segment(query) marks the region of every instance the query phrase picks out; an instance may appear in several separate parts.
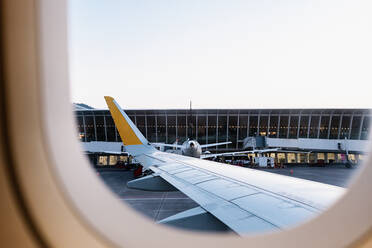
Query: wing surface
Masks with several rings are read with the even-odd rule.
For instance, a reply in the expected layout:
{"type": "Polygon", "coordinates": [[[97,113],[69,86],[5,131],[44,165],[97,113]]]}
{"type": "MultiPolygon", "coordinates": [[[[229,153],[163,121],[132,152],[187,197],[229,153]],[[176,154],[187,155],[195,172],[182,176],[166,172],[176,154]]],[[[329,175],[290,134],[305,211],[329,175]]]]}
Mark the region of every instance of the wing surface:
{"type": "Polygon", "coordinates": [[[223,142],[217,143],[205,144],[199,146],[202,148],[204,148],[217,146],[231,144],[232,142],[230,141],[226,141],[228,142],[223,142]]]}
{"type": "Polygon", "coordinates": [[[234,166],[173,154],[157,152],[143,155],[153,160],[148,159],[142,163],[150,162],[147,166],[159,176],[199,204],[205,210],[210,213],[240,235],[257,232],[270,231],[289,228],[316,215],[334,202],[337,198],[343,194],[344,189],[335,186],[284,176],[256,170],[234,166]]]}
{"type": "Polygon", "coordinates": [[[216,157],[223,156],[234,156],[242,154],[257,153],[262,153],[273,152],[278,151],[278,148],[273,148],[271,149],[253,150],[243,151],[233,152],[229,152],[213,154],[205,154],[201,155],[202,160],[203,159],[216,157]]]}
{"type": "Polygon", "coordinates": [[[181,145],[173,144],[157,143],[151,143],[153,146],[158,147],[167,147],[180,149],[184,147],[181,145]]]}

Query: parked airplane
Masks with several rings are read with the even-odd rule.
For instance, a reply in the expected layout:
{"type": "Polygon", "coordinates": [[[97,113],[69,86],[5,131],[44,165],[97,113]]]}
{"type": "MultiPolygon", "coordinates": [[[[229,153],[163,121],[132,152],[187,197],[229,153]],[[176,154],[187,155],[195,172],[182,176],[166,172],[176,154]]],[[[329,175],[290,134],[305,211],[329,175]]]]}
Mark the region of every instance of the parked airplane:
{"type": "Polygon", "coordinates": [[[223,145],[230,144],[233,142],[224,142],[208,144],[201,145],[195,140],[191,139],[187,139],[182,145],[174,144],[154,143],[150,143],[156,147],[168,147],[176,149],[180,149],[178,150],[174,150],[173,154],[174,153],[178,153],[175,151],[180,151],[181,155],[193,157],[198,158],[205,158],[205,154],[203,154],[202,149],[209,147],[213,147],[223,145]]]}
{"type": "Polygon", "coordinates": [[[208,226],[213,230],[220,230],[227,227],[240,235],[274,230],[285,229],[315,216],[325,209],[343,194],[345,190],[339,187],[245,168],[228,165],[206,160],[159,151],[152,146],[113,98],[106,95],[105,99],[117,128],[127,151],[146,169],[150,169],[153,174],[128,182],[128,187],[145,190],[160,191],[171,191],[177,189],[181,191],[201,206],[169,217],[160,222],[176,226],[199,225],[208,226]]]}

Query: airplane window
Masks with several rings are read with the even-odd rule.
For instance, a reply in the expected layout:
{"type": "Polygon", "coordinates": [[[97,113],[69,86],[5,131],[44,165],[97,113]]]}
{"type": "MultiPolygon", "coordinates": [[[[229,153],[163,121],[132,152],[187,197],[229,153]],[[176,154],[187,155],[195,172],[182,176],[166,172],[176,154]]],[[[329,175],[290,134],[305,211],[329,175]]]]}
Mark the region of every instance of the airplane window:
{"type": "Polygon", "coordinates": [[[371,103],[368,96],[371,91],[370,80],[372,34],[368,32],[372,17],[363,10],[363,3],[328,1],[253,2],[249,1],[189,1],[185,2],[163,1],[123,1],[119,3],[69,1],[69,38],[72,99],[76,121],[77,136],[83,151],[97,175],[116,195],[117,199],[157,223],[193,231],[231,233],[241,236],[289,229],[319,215],[344,195],[364,161],[370,135],[371,103]]]}

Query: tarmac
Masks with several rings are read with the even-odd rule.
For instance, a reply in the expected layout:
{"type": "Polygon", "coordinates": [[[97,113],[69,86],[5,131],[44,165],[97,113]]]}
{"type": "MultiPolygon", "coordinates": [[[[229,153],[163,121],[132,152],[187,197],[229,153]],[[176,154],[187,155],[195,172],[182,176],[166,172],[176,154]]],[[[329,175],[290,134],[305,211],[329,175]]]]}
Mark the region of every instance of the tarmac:
{"type": "Polygon", "coordinates": [[[169,192],[156,192],[131,189],[126,186],[127,182],[134,179],[133,175],[133,171],[111,170],[99,169],[98,171],[100,177],[104,182],[118,197],[122,201],[130,205],[135,210],[145,215],[154,221],[158,221],[175,214],[198,206],[199,205],[179,191],[169,192]]]}
{"type": "MultiPolygon", "coordinates": [[[[100,177],[104,182],[118,197],[122,201],[129,205],[138,212],[143,214],[154,221],[158,221],[175,214],[198,206],[199,205],[179,191],[173,192],[155,192],[130,189],[126,186],[127,181],[134,179],[132,171],[97,169],[97,171],[100,177]]],[[[357,168],[348,169],[343,166],[315,167],[300,167],[296,166],[291,168],[271,169],[258,169],[268,172],[320,182],[334,185],[346,188],[350,182],[352,177],[358,170],[357,168]]]]}

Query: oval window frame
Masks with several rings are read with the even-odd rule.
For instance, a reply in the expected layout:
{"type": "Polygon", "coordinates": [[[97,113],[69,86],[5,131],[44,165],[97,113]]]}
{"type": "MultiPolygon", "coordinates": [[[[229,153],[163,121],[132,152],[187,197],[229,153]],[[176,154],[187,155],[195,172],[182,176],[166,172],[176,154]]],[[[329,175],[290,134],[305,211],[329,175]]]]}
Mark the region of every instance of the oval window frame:
{"type": "MultiPolygon", "coordinates": [[[[80,245],[107,246],[144,247],[148,246],[165,247],[176,245],[181,248],[193,246],[216,247],[244,247],[248,244],[257,247],[273,247],[279,244],[284,247],[325,247],[338,247],[349,246],[367,237],[372,227],[372,200],[367,197],[372,185],[372,156],[368,155],[363,167],[355,177],[348,191],[339,201],[317,217],[296,227],[278,232],[248,236],[243,238],[232,235],[210,234],[183,231],[152,223],[144,217],[139,215],[119,201],[111,191],[97,177],[84,157],[76,137],[75,123],[70,100],[68,78],[67,20],[66,16],[67,6],[65,1],[52,2],[45,0],[24,2],[24,6],[16,6],[8,12],[14,14],[6,17],[14,21],[16,17],[23,21],[13,24],[20,29],[6,37],[5,72],[7,122],[9,129],[10,143],[17,180],[33,222],[41,235],[53,246],[66,246],[78,241],[80,245]],[[26,154],[31,167],[25,167],[21,159],[26,154]],[[59,221],[51,222],[50,217],[54,217],[59,221]]],[[[4,29],[5,33],[11,32],[12,25],[4,29]]]]}

